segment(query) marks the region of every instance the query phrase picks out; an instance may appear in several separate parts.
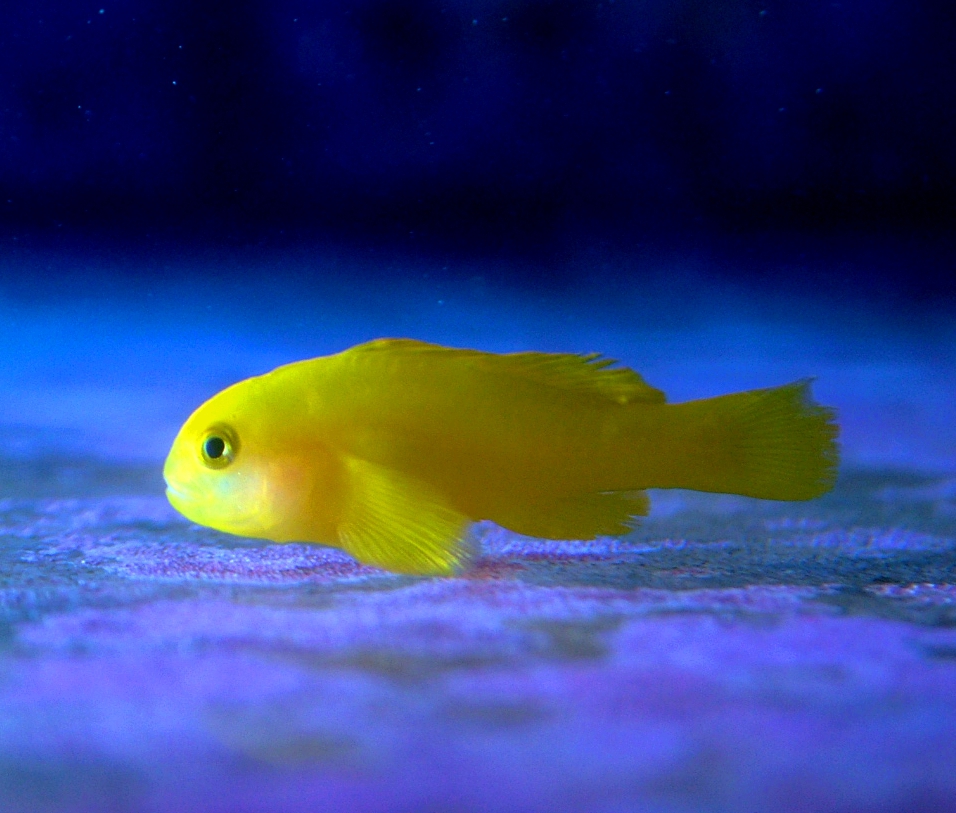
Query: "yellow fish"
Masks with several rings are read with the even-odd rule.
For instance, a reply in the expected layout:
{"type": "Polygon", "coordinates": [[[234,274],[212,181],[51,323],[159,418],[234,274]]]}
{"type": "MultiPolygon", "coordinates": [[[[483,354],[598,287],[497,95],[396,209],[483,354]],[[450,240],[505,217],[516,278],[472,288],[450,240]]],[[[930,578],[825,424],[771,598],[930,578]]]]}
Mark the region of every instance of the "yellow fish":
{"type": "Polygon", "coordinates": [[[649,507],[646,488],[680,488],[781,500],[807,500],[832,488],[838,461],[834,411],[812,403],[808,381],[674,404],[634,372],[598,355],[519,353],[501,355],[446,347],[405,339],[380,339],[332,355],[290,364],[227,388],[196,409],[178,433],[164,467],[168,499],[188,519],[226,532],[276,541],[313,542],[340,547],[360,561],[403,573],[448,574],[467,562],[465,534],[469,522],[485,519],[522,534],[553,539],[584,539],[624,533],[649,507]]]}

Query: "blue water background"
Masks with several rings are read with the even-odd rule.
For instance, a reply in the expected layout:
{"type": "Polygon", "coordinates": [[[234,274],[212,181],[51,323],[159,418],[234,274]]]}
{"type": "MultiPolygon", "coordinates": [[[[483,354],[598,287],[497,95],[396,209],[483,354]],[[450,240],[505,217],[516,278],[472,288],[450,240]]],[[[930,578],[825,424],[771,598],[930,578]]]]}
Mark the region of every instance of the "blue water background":
{"type": "MultiPolygon", "coordinates": [[[[302,246],[254,251],[190,248],[123,251],[12,247],[0,255],[0,447],[3,456],[85,455],[160,465],[179,425],[196,406],[225,386],[288,362],[338,351],[374,337],[401,336],[498,352],[529,350],[603,353],[637,370],[675,401],[779,384],[813,375],[817,400],[839,409],[845,466],[947,471],[956,467],[956,321],[945,307],[862,295],[812,282],[840,275],[839,259],[819,254],[810,262],[767,263],[736,277],[723,273],[726,259],[680,250],[595,257],[585,252],[553,262],[550,278],[530,260],[447,260],[351,247],[302,246]],[[793,268],[804,270],[808,283],[803,285],[793,268]]],[[[877,263],[874,248],[856,252],[853,279],[864,279],[867,262],[877,263]]],[[[902,275],[910,257],[902,250],[887,261],[902,275]]]]}

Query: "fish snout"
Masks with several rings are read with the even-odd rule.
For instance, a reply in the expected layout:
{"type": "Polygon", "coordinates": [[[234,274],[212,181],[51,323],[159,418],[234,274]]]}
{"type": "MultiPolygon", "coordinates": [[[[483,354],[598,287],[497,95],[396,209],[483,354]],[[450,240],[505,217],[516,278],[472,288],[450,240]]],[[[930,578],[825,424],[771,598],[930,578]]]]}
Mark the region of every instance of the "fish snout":
{"type": "Polygon", "coordinates": [[[181,511],[186,507],[196,503],[196,495],[187,490],[177,486],[167,481],[166,492],[167,498],[174,508],[181,511]]]}
{"type": "Polygon", "coordinates": [[[172,505],[178,510],[182,511],[183,507],[193,505],[198,501],[200,496],[196,491],[196,489],[185,484],[180,480],[174,477],[170,466],[166,465],[163,475],[166,486],[166,492],[167,498],[172,505]]]}

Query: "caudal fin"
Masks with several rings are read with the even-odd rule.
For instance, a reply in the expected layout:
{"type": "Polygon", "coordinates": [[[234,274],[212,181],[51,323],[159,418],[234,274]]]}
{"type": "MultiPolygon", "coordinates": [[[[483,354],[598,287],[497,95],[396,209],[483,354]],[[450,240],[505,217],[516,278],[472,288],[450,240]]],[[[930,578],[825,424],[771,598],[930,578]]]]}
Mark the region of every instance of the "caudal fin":
{"type": "Polygon", "coordinates": [[[680,485],[687,488],[780,500],[805,500],[819,496],[830,490],[835,482],[839,457],[837,442],[838,429],[834,410],[815,404],[809,391],[810,380],[803,380],[781,387],[737,393],[704,400],[674,405],[674,409],[684,411],[681,422],[694,442],[686,450],[687,456],[680,485]]]}

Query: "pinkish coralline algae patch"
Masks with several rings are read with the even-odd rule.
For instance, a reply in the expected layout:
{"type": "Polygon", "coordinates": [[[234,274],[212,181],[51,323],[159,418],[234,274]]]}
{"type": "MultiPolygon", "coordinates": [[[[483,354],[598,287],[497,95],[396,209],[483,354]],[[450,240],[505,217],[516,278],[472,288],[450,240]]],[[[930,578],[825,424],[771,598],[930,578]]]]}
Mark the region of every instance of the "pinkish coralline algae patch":
{"type": "Polygon", "coordinates": [[[192,526],[155,497],[60,500],[9,499],[0,504],[0,807],[12,813],[210,811],[214,813],[457,811],[790,813],[956,811],[956,540],[948,513],[934,509],[951,498],[950,490],[886,476],[845,480],[832,498],[800,506],[668,494],[661,509],[626,539],[555,543],[521,537],[484,523],[474,528],[475,560],[455,579],[419,579],[384,573],[328,548],[239,540],[192,526]]]}

